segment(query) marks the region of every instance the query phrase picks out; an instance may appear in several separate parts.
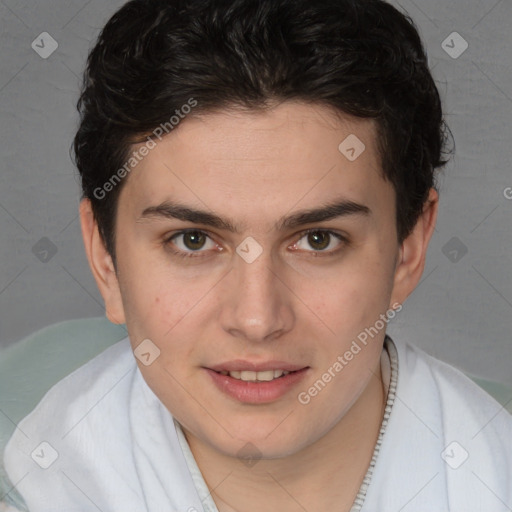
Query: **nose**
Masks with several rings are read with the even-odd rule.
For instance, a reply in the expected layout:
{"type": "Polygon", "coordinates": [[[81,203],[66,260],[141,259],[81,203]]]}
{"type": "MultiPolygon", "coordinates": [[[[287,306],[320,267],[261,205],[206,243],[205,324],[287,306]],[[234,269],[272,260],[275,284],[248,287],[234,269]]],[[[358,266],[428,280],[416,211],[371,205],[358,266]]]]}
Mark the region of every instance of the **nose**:
{"type": "Polygon", "coordinates": [[[295,321],[291,291],[283,284],[283,280],[276,268],[272,268],[272,259],[264,254],[249,264],[240,257],[236,257],[233,269],[223,284],[223,288],[221,296],[222,305],[220,315],[221,327],[232,336],[244,341],[255,342],[271,341],[277,339],[292,329],[295,321]]]}

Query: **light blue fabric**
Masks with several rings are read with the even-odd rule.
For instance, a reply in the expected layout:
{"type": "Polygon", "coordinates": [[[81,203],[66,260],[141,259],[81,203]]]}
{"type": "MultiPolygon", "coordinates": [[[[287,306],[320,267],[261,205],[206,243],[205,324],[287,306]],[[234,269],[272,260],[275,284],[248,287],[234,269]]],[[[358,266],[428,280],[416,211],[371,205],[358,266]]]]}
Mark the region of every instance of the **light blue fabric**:
{"type": "MultiPolygon", "coordinates": [[[[107,348],[126,336],[126,327],[113,325],[105,317],[65,321],[49,326],[14,344],[0,351],[0,454],[3,454],[5,444],[15,429],[18,422],[30,412],[53,385],[107,348]]],[[[512,386],[473,377],[472,379],[512,413],[512,386]]],[[[16,497],[15,490],[11,492],[12,484],[4,477],[3,462],[0,466],[0,499],[18,506],[20,510],[24,510],[23,505],[16,497]],[[8,498],[3,497],[8,493],[8,498]]]]}
{"type": "Polygon", "coordinates": [[[26,510],[22,501],[12,489],[13,484],[7,481],[3,467],[3,454],[5,445],[15,429],[18,422],[28,414],[37,404],[48,390],[57,382],[113,344],[126,336],[126,327],[113,324],[103,317],[70,320],[48,326],[4,349],[0,350],[0,502],[4,501],[22,510],[26,510]]]}

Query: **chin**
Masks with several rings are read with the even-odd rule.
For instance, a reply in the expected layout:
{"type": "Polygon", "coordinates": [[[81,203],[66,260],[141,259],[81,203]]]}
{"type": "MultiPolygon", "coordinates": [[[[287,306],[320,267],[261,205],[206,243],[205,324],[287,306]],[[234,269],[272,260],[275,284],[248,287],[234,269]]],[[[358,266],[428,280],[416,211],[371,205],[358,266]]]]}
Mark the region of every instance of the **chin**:
{"type": "Polygon", "coordinates": [[[230,427],[227,433],[222,427],[211,433],[205,432],[203,439],[218,451],[230,457],[243,458],[279,459],[292,455],[311,444],[311,435],[302,429],[290,424],[287,429],[282,422],[285,414],[278,419],[262,422],[255,426],[253,422],[239,422],[236,428],[233,422],[229,422],[230,427]]]}

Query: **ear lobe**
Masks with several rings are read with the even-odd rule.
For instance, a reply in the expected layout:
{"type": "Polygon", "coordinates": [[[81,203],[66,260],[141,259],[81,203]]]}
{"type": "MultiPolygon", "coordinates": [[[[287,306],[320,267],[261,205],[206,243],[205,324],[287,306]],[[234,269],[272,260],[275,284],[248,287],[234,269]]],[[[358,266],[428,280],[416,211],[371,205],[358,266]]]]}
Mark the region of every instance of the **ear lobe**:
{"type": "Polygon", "coordinates": [[[436,225],[438,210],[438,202],[439,198],[436,189],[430,189],[428,198],[424,206],[423,211],[411,233],[403,242],[400,248],[395,271],[393,291],[390,305],[397,302],[402,304],[415,288],[420,280],[424,270],[426,256],[429,243],[436,225]]]}
{"type": "Polygon", "coordinates": [[[79,213],[83,240],[86,253],[90,268],[99,290],[105,302],[106,316],[112,323],[119,324],[125,323],[125,318],[119,284],[114,264],[111,256],[106,249],[100,234],[98,226],[93,213],[91,203],[89,199],[83,199],[80,203],[79,213]]]}

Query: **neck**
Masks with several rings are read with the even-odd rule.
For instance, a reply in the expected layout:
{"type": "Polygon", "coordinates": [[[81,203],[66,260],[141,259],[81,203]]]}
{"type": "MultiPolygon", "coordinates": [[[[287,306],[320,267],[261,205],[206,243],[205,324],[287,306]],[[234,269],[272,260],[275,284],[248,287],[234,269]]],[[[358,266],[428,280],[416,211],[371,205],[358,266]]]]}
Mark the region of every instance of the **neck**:
{"type": "Polygon", "coordinates": [[[277,459],[261,459],[253,467],[246,467],[237,459],[219,452],[184,429],[190,448],[220,512],[255,512],[265,509],[285,512],[328,509],[341,511],[350,510],[370,463],[378,436],[384,411],[386,391],[379,362],[367,387],[345,415],[327,434],[312,444],[285,458],[277,459]]]}

